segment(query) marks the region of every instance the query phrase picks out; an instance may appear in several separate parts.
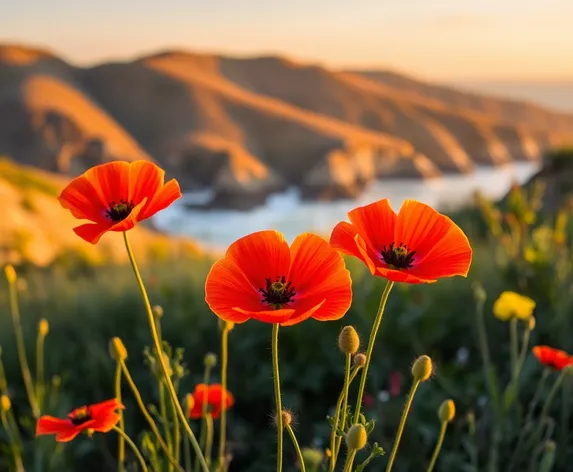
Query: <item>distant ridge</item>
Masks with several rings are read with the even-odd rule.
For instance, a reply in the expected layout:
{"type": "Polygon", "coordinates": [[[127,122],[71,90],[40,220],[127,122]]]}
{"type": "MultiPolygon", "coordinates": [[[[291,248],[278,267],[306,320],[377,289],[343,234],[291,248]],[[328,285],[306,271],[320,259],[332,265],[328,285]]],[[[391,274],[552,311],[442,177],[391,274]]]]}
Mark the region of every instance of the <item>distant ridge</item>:
{"type": "Polygon", "coordinates": [[[54,172],[76,174],[91,165],[113,159],[155,159],[187,189],[211,187],[215,196],[210,205],[247,207],[261,203],[268,194],[292,185],[299,187],[306,198],[326,199],[357,196],[371,180],[382,177],[432,178],[444,172],[471,172],[475,165],[497,165],[517,160],[536,160],[546,149],[572,138],[573,116],[518,101],[496,99],[423,82],[391,72],[379,71],[343,72],[276,56],[233,58],[180,50],[161,51],[124,62],[105,63],[89,68],[74,67],[50,51],[18,45],[0,45],[0,154],[11,156],[16,161],[54,172]]]}

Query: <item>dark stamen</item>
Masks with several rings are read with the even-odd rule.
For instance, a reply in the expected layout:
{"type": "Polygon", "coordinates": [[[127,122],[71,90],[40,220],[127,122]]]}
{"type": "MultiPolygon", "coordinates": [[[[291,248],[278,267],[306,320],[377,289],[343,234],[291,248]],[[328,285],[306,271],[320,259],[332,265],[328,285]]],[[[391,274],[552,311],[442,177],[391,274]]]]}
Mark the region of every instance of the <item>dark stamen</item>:
{"type": "Polygon", "coordinates": [[[386,264],[392,268],[397,269],[407,269],[413,267],[414,257],[417,251],[410,251],[407,246],[402,243],[396,247],[394,242],[392,242],[387,249],[386,245],[381,252],[381,257],[386,264]]]}
{"type": "Polygon", "coordinates": [[[119,203],[113,202],[109,203],[109,208],[106,212],[106,217],[115,222],[119,222],[125,219],[131,212],[134,207],[134,203],[122,199],[119,203]]]}
{"type": "Polygon", "coordinates": [[[83,407],[75,410],[68,415],[68,419],[75,425],[80,425],[92,419],[92,418],[87,407],[83,407]]]}
{"type": "Polygon", "coordinates": [[[277,277],[273,283],[270,278],[266,278],[266,288],[259,288],[259,292],[263,295],[261,301],[270,305],[275,309],[280,309],[285,307],[288,303],[292,302],[295,295],[295,289],[290,281],[287,282],[285,275],[277,277]]]}

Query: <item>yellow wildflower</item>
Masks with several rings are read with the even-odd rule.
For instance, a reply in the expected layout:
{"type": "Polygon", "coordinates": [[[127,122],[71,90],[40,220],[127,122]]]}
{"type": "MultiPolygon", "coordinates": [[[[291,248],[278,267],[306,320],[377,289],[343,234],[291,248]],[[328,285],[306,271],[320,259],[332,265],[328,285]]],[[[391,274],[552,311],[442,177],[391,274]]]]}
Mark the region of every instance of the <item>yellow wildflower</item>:
{"type": "Polygon", "coordinates": [[[504,291],[495,302],[493,306],[493,312],[496,317],[502,321],[507,321],[512,318],[516,318],[523,321],[527,321],[532,315],[536,304],[533,300],[528,297],[520,295],[514,292],[508,291],[504,291]]]}

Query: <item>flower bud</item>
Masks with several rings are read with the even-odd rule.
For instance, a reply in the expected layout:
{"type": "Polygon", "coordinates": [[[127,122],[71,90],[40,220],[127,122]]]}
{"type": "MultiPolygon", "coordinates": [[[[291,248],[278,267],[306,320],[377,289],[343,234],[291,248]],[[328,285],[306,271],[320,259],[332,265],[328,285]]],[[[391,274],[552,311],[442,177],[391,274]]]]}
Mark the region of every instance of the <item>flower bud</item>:
{"type": "Polygon", "coordinates": [[[440,406],[438,412],[438,416],[441,422],[451,422],[455,416],[455,403],[450,399],[443,402],[440,406]]]}
{"type": "Polygon", "coordinates": [[[353,359],[354,365],[356,367],[363,367],[366,363],[366,359],[367,361],[366,355],[362,353],[359,353],[355,355],[353,359]]]}
{"type": "Polygon", "coordinates": [[[127,359],[127,351],[122,341],[119,337],[113,337],[110,341],[108,346],[109,352],[111,358],[118,362],[123,361],[127,359]]]}
{"type": "Polygon", "coordinates": [[[187,413],[187,417],[191,417],[190,416],[195,404],[195,400],[192,394],[190,393],[189,392],[186,396],[185,407],[186,405],[187,413]]]}
{"type": "Polygon", "coordinates": [[[345,440],[348,450],[360,450],[364,448],[367,442],[367,433],[365,427],[361,424],[353,424],[350,428],[346,434],[345,440]]]}
{"type": "Polygon", "coordinates": [[[570,364],[565,367],[564,367],[563,371],[566,376],[572,376],[573,374],[573,364],[570,364]]]}
{"type": "Polygon", "coordinates": [[[531,332],[532,331],[535,329],[536,324],[536,320],[534,316],[531,316],[528,320],[528,328],[531,332]]]}
{"type": "Polygon", "coordinates": [[[162,317],[164,313],[164,312],[163,308],[159,305],[156,305],[152,307],[152,309],[153,315],[158,319],[162,317]]]}
{"type": "Polygon", "coordinates": [[[207,353],[204,358],[204,363],[205,367],[210,368],[214,368],[217,364],[217,356],[213,353],[207,353]]]}
{"type": "Polygon", "coordinates": [[[324,454],[320,450],[311,448],[303,448],[301,452],[304,464],[306,468],[311,470],[316,469],[320,466],[324,458],[324,454]]]}
{"type": "Polygon", "coordinates": [[[358,350],[360,346],[360,340],[358,334],[353,326],[348,325],[343,328],[339,335],[338,342],[339,349],[346,354],[355,354],[358,350]]]}
{"type": "Polygon", "coordinates": [[[221,331],[228,330],[226,331],[230,331],[234,328],[235,324],[236,323],[232,322],[226,321],[220,318],[219,318],[218,322],[219,328],[221,331]]]}
{"type": "MultiPolygon", "coordinates": [[[[283,427],[289,426],[291,425],[293,420],[292,415],[289,411],[285,410],[282,410],[281,414],[283,427]]],[[[279,418],[275,417],[275,424],[278,428],[278,419],[279,418]]]]}
{"type": "Polygon", "coordinates": [[[6,412],[10,410],[11,406],[11,402],[8,396],[6,395],[2,395],[0,398],[0,404],[3,411],[6,412]]]}
{"type": "Polygon", "coordinates": [[[421,355],[423,356],[418,357],[414,363],[411,371],[415,381],[425,382],[431,377],[433,368],[432,362],[430,357],[426,355],[421,355]]]}
{"type": "Polygon", "coordinates": [[[44,337],[48,334],[49,330],[49,324],[47,320],[46,319],[42,319],[39,321],[38,328],[38,332],[40,336],[44,337]]]}
{"type": "Polygon", "coordinates": [[[7,264],[4,268],[5,276],[7,280],[10,284],[14,284],[17,280],[17,276],[16,272],[14,268],[11,264],[7,264]]]}

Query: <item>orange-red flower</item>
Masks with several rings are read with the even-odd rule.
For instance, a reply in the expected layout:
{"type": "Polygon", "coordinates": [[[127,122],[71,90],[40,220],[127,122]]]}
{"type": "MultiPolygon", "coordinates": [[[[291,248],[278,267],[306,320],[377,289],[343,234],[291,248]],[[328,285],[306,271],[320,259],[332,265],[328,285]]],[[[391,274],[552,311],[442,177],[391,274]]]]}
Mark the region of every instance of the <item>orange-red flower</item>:
{"type": "Polygon", "coordinates": [[[198,384],[192,394],[194,402],[192,402],[193,405],[189,412],[189,417],[192,419],[197,419],[202,417],[203,407],[204,403],[206,403],[207,412],[211,414],[214,419],[218,418],[223,409],[228,410],[234,403],[234,398],[232,394],[226,390],[219,384],[214,384],[208,385],[202,384],[198,384]]]}
{"type": "Polygon", "coordinates": [[[103,402],[78,408],[74,410],[68,415],[66,419],[62,419],[50,416],[41,416],[37,422],[36,429],[36,436],[55,434],[56,441],[61,442],[68,442],[72,440],[79,434],[84,431],[92,433],[93,431],[105,433],[110,431],[120,420],[120,414],[116,411],[125,407],[116,399],[112,399],[103,402]]]}
{"type": "Polygon", "coordinates": [[[348,213],[351,223],[341,222],[334,228],[330,241],[331,245],[344,253],[357,257],[365,263],[373,275],[382,276],[393,282],[426,283],[435,282],[438,278],[449,277],[457,275],[466,276],[471,263],[472,251],[468,239],[460,228],[450,219],[425,204],[412,200],[406,200],[397,215],[391,208],[388,200],[384,199],[369,205],[356,208],[348,213]]]}
{"type": "Polygon", "coordinates": [[[82,175],[72,180],[59,196],[60,205],[69,210],[75,218],[88,220],[92,222],[74,228],[75,233],[88,242],[96,244],[104,233],[108,231],[122,232],[133,228],[137,222],[147,219],[166,207],[182,196],[179,185],[174,179],[164,184],[164,171],[150,161],[139,160],[132,162],[117,161],[99,165],[89,169],[82,175]]]}
{"type": "Polygon", "coordinates": [[[532,350],[534,355],[536,356],[540,363],[546,366],[551,367],[557,370],[562,370],[567,366],[573,364],[573,357],[568,354],[567,352],[547,346],[543,345],[539,346],[535,346],[532,350]]]}
{"type": "Polygon", "coordinates": [[[290,248],[282,234],[276,231],[260,231],[241,238],[229,247],[224,258],[214,264],[206,280],[206,301],[214,313],[223,320],[238,323],[244,322],[251,318],[265,322],[293,325],[311,317],[321,321],[340,319],[351,306],[352,295],[350,275],[341,256],[324,240],[315,234],[303,233],[296,238],[290,248]]]}

